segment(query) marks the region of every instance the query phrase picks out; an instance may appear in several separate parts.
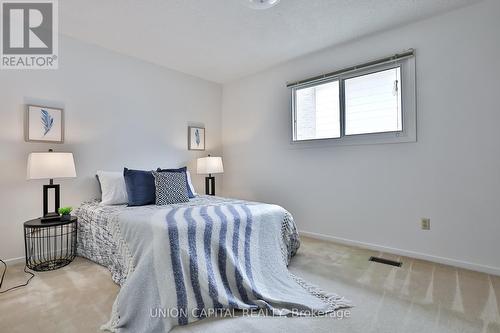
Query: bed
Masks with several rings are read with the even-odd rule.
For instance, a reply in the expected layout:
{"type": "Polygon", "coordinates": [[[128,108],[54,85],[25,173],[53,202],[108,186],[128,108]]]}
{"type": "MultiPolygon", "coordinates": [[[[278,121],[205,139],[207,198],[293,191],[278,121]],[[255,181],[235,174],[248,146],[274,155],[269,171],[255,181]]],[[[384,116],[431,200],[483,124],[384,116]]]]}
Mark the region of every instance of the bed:
{"type": "Polygon", "coordinates": [[[324,292],[290,273],[286,267],[301,245],[292,215],[279,206],[219,197],[200,195],[185,203],[163,206],[152,205],[139,207],[115,206],[103,206],[97,201],[86,202],[77,210],[78,222],[78,255],[104,266],[110,270],[112,278],[121,288],[113,307],[110,321],[101,328],[114,332],[167,332],[177,325],[184,325],[206,317],[220,315],[227,310],[249,311],[264,310],[267,315],[322,315],[350,305],[343,297],[324,292]]]}

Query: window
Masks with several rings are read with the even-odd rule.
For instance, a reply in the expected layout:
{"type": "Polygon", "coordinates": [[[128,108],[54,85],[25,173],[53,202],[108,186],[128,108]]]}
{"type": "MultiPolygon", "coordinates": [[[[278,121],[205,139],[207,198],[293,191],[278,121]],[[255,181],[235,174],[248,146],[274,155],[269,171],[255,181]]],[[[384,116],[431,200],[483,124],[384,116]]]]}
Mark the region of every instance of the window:
{"type": "Polygon", "coordinates": [[[296,134],[297,140],[306,140],[328,138],[339,138],[341,134],[340,125],[340,114],[339,81],[332,82],[299,89],[296,92],[296,134]]]}
{"type": "Polygon", "coordinates": [[[398,132],[402,131],[402,116],[400,82],[400,67],[390,69],[374,73],[351,78],[345,80],[345,135],[367,134],[371,133],[398,132]]]}
{"type": "Polygon", "coordinates": [[[370,64],[369,68],[361,69],[349,69],[336,74],[308,80],[292,85],[292,133],[294,142],[327,139],[332,139],[339,144],[407,142],[416,141],[415,92],[414,58],[407,57],[396,61],[385,62],[379,65],[370,64]]]}

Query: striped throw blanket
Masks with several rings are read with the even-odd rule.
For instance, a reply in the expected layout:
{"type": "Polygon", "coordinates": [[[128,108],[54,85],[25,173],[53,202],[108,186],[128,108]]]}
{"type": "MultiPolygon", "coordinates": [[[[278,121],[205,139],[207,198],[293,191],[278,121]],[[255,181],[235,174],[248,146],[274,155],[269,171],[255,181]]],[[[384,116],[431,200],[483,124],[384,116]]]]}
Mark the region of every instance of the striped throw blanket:
{"type": "Polygon", "coordinates": [[[343,298],[333,294],[327,294],[291,274],[287,268],[289,249],[282,236],[284,229],[291,226],[283,221],[293,221],[290,214],[279,206],[244,202],[222,203],[213,205],[168,207],[154,211],[127,210],[118,215],[112,226],[113,234],[122,254],[130,260],[126,281],[115,300],[111,321],[102,328],[116,332],[169,332],[175,325],[184,325],[210,316],[231,315],[233,310],[243,312],[260,311],[272,315],[321,315],[350,305],[343,298]]]}

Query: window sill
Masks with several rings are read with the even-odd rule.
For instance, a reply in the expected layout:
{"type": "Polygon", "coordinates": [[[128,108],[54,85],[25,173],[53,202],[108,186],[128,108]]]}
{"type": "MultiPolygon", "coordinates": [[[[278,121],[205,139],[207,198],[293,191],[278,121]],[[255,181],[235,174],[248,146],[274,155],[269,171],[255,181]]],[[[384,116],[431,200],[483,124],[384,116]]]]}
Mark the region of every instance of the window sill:
{"type": "Polygon", "coordinates": [[[411,133],[401,132],[395,132],[371,134],[366,134],[347,136],[340,138],[318,139],[295,141],[290,141],[290,149],[299,149],[318,148],[334,146],[345,146],[368,145],[385,144],[408,143],[417,142],[416,130],[411,133]]]}

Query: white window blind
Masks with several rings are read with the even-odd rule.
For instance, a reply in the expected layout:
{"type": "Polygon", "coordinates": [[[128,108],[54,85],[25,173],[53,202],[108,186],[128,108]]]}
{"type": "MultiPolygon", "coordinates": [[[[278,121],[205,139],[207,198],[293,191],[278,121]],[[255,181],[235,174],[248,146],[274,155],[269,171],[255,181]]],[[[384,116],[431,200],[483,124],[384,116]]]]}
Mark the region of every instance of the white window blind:
{"type": "Polygon", "coordinates": [[[397,132],[402,130],[401,75],[401,69],[399,67],[382,71],[374,73],[351,78],[345,80],[345,135],[367,134],[372,133],[397,132]]]}
{"type": "Polygon", "coordinates": [[[305,88],[299,89],[296,92],[295,120],[296,136],[297,140],[307,140],[331,138],[339,138],[341,134],[340,127],[340,111],[339,88],[339,82],[336,81],[305,88]]]}

